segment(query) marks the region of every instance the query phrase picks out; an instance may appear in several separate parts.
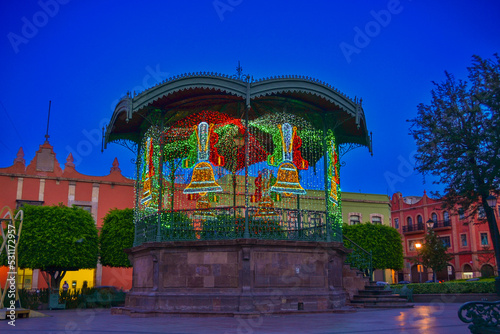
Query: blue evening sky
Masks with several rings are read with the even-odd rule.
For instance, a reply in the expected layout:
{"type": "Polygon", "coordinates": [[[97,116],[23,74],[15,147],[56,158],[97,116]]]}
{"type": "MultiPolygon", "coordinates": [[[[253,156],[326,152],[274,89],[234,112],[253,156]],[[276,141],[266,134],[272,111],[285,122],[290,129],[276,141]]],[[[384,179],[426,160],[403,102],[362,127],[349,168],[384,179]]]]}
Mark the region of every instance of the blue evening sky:
{"type": "Polygon", "coordinates": [[[114,1],[43,0],[39,1],[2,1],[0,8],[0,115],[3,129],[0,139],[0,167],[11,166],[19,147],[23,147],[27,163],[33,159],[35,152],[44,141],[49,99],[52,103],[50,126],[50,141],[62,166],[71,151],[79,172],[92,175],[108,175],[114,156],[118,157],[124,175],[133,176],[132,153],[113,143],[101,154],[101,127],[107,123],[118,100],[128,91],[141,91],[168,77],[188,72],[205,71],[233,74],[239,59],[245,72],[256,78],[288,74],[307,75],[327,82],[349,96],[362,98],[369,131],[373,132],[373,158],[366,148],[359,148],[342,157],[346,163],[341,172],[343,191],[389,194],[399,191],[406,195],[421,195],[424,190],[437,190],[429,177],[424,178],[413,170],[414,140],[409,136],[407,119],[415,118],[417,103],[429,103],[432,81],[442,81],[446,70],[464,79],[473,54],[488,58],[500,50],[500,3],[494,0],[462,1],[385,0],[381,1],[276,1],[244,0],[156,1],[114,1]]]}

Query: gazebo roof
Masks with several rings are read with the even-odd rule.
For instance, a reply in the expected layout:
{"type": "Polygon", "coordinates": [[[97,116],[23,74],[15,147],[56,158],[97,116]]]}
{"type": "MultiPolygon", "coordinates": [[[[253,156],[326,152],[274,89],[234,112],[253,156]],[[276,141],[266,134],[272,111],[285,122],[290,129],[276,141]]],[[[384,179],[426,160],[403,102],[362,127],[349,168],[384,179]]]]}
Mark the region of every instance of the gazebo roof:
{"type": "Polygon", "coordinates": [[[280,76],[253,80],[248,77],[240,78],[233,76],[202,72],[185,74],[168,79],[134,96],[128,94],[120,100],[115,109],[106,131],[105,143],[121,140],[130,140],[138,144],[149,126],[148,115],[151,111],[158,109],[163,111],[167,125],[203,110],[211,110],[221,112],[236,118],[243,118],[246,106],[250,108],[248,115],[251,120],[270,112],[290,112],[305,119],[318,129],[332,129],[336,135],[336,140],[339,145],[350,143],[371,147],[370,137],[366,125],[364,112],[360,101],[352,99],[326,83],[309,77],[299,76],[280,76]]]}

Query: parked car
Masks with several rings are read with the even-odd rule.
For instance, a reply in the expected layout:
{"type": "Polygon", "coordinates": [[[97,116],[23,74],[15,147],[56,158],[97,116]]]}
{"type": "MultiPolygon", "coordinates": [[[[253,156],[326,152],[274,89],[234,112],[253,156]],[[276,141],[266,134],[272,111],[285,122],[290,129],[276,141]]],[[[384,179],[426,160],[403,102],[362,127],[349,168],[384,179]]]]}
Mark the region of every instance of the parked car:
{"type": "Polygon", "coordinates": [[[408,281],[399,281],[398,284],[409,284],[412,282],[408,281]]]}

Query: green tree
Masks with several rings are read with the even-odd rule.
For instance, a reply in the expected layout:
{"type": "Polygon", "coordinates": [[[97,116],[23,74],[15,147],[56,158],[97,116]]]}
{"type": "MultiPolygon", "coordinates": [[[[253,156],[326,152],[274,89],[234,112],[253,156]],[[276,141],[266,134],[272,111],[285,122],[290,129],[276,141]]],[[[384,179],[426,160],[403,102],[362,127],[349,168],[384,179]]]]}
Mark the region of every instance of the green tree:
{"type": "MultiPolygon", "coordinates": [[[[403,267],[403,252],[401,236],[397,230],[389,226],[367,223],[363,224],[351,225],[343,224],[343,234],[347,237],[366,250],[372,252],[372,261],[373,269],[386,269],[401,270],[403,267]]],[[[349,243],[347,241],[345,246],[349,247],[349,243]]]]}
{"type": "MultiPolygon", "coordinates": [[[[493,59],[484,59],[474,55],[472,65],[468,70],[470,83],[455,79],[453,75],[446,72],[446,80],[442,83],[434,83],[435,87],[431,92],[432,96],[430,104],[419,104],[417,118],[411,120],[410,133],[416,141],[418,151],[416,155],[416,169],[423,174],[430,174],[438,178],[434,183],[444,185],[444,196],[438,193],[436,195],[443,198],[444,206],[451,210],[461,206],[470,216],[476,215],[481,206],[485,211],[500,276],[500,237],[494,211],[487,203],[487,199],[492,191],[497,195],[500,188],[500,59],[496,53],[493,59]]],[[[498,286],[500,290],[500,280],[498,286]]]]}
{"type": "Polygon", "coordinates": [[[133,209],[128,208],[123,210],[115,209],[110,210],[103,220],[103,225],[99,236],[100,254],[100,261],[102,265],[116,267],[131,267],[131,264],[126,253],[122,250],[133,247],[134,235],[134,214],[133,209]]]}
{"type": "Polygon", "coordinates": [[[62,205],[56,206],[32,206],[28,205],[23,208],[24,218],[21,236],[18,249],[19,267],[23,268],[40,269],[44,278],[51,289],[59,289],[59,286],[67,271],[72,271],[82,269],[92,269],[96,267],[98,255],[98,235],[95,223],[90,213],[80,208],[74,207],[70,208],[62,205]]]}
{"type": "Polygon", "coordinates": [[[436,282],[436,273],[447,268],[448,262],[452,260],[453,256],[447,252],[448,247],[444,243],[435,233],[431,230],[424,238],[424,242],[420,250],[418,250],[418,256],[410,258],[410,262],[423,265],[424,267],[431,268],[433,272],[433,281],[436,282]]]}

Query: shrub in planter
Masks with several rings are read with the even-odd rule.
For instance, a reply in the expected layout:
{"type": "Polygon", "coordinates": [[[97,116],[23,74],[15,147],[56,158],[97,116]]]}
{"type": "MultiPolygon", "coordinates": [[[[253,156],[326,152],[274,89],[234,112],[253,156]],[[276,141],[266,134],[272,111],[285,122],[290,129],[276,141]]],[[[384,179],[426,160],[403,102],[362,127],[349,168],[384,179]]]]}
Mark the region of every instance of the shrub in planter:
{"type": "MultiPolygon", "coordinates": [[[[439,283],[419,283],[407,284],[408,287],[413,289],[413,294],[455,294],[478,293],[494,293],[495,289],[494,282],[486,282],[479,281],[475,282],[461,282],[457,283],[453,282],[439,283]]],[[[392,287],[400,288],[400,285],[392,285],[392,287]]]]}

